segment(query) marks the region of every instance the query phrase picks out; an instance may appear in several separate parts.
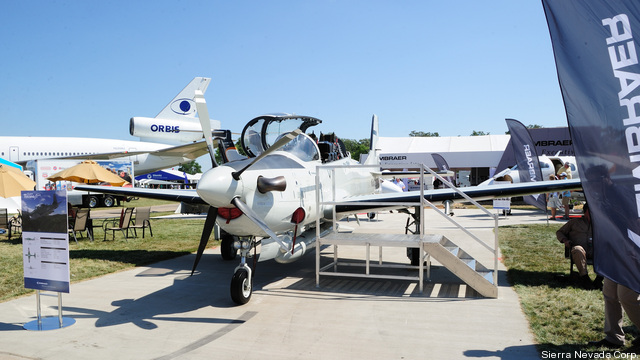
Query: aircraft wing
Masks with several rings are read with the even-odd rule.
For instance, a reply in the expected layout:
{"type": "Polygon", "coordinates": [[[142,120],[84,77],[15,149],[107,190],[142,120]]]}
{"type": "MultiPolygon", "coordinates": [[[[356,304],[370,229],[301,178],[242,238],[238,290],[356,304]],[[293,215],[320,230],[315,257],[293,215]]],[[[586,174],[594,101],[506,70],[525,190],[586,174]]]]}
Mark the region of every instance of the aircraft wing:
{"type": "Polygon", "coordinates": [[[208,204],[198,196],[196,190],[186,189],[158,189],[138,188],[116,187],[89,185],[77,185],[74,189],[79,190],[101,193],[138,197],[165,200],[182,202],[194,204],[208,204]]]}
{"type": "Polygon", "coordinates": [[[71,159],[94,160],[109,160],[124,157],[145,154],[149,154],[160,157],[164,156],[179,157],[185,157],[194,160],[199,157],[208,153],[208,149],[206,143],[203,141],[198,142],[175,146],[153,151],[124,151],[108,153],[87,154],[72,156],[66,156],[56,157],[59,159],[71,159]]]}
{"type": "Polygon", "coordinates": [[[150,152],[151,155],[160,156],[184,157],[195,160],[197,158],[208,153],[208,148],[206,142],[202,141],[191,143],[177,146],[152,152],[150,152]]]}
{"type": "MultiPolygon", "coordinates": [[[[580,179],[571,179],[569,180],[532,182],[512,184],[466,187],[457,189],[477,201],[488,200],[496,198],[528,195],[571,190],[582,190],[580,179]]],[[[336,205],[336,212],[342,214],[402,208],[407,206],[397,205],[401,203],[418,203],[420,198],[420,191],[379,194],[356,196],[345,199],[343,203],[336,205]]],[[[200,198],[195,190],[163,189],[131,188],[84,185],[78,185],[74,189],[119,195],[149,198],[197,204],[208,204],[200,198]]],[[[469,201],[453,189],[424,190],[424,198],[434,204],[440,204],[446,201],[462,202],[469,201]]]]}
{"type": "MultiPolygon", "coordinates": [[[[496,198],[529,195],[571,190],[582,190],[580,179],[573,179],[569,180],[530,182],[524,183],[466,187],[457,189],[476,201],[490,200],[496,198]]],[[[378,194],[351,197],[343,201],[349,203],[336,205],[336,212],[342,214],[349,214],[357,212],[366,212],[386,209],[403,208],[397,203],[419,203],[420,191],[411,192],[378,194]]],[[[424,190],[424,198],[433,204],[440,204],[446,201],[462,202],[469,201],[453,189],[444,189],[424,190]]]]}

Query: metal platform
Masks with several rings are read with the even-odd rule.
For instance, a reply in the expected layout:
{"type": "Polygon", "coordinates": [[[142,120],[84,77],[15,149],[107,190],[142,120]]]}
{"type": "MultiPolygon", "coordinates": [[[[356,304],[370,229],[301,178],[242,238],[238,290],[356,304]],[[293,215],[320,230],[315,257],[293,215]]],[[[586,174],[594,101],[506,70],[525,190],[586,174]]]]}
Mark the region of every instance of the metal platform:
{"type": "MultiPolygon", "coordinates": [[[[493,247],[480,239],[449,216],[450,211],[447,203],[444,212],[421,196],[420,203],[393,204],[407,208],[415,208],[416,231],[411,234],[363,233],[358,234],[339,232],[336,226],[336,217],[335,206],[339,204],[347,204],[349,201],[321,200],[317,194],[317,212],[325,204],[333,207],[334,230],[323,237],[317,230],[316,271],[316,286],[320,286],[320,276],[340,276],[405,280],[418,281],[419,289],[423,293],[424,283],[424,270],[427,269],[427,278],[430,279],[431,258],[436,260],[483,296],[497,299],[498,293],[497,281],[498,253],[497,233],[498,227],[498,216],[491,213],[465,194],[460,194],[495,220],[495,242],[493,247]],[[494,254],[494,266],[491,270],[481,264],[449,239],[442,235],[425,234],[424,224],[419,221],[424,218],[424,207],[430,207],[455,225],[464,233],[468,235],[494,254]],[[383,247],[399,247],[419,249],[419,256],[416,260],[417,266],[394,263],[385,263],[382,258],[383,247]],[[338,246],[365,246],[365,262],[349,261],[339,261],[338,246]],[[372,267],[418,269],[418,276],[406,275],[394,275],[370,272],[372,267]],[[321,266],[323,245],[333,245],[333,260],[327,265],[321,266]],[[371,246],[379,247],[379,258],[377,264],[371,262],[371,246]],[[344,271],[345,267],[355,266],[364,266],[364,272],[344,271]]],[[[420,163],[422,180],[425,170],[437,177],[447,185],[453,187],[453,185],[420,163]]],[[[316,194],[320,193],[319,178],[316,174],[316,194]]],[[[320,225],[318,220],[317,226],[318,230],[320,225]]],[[[421,188],[421,194],[425,191],[421,188]]]]}
{"type": "Polygon", "coordinates": [[[497,286],[494,282],[494,275],[495,271],[487,268],[458,246],[442,235],[426,235],[422,238],[418,235],[367,233],[338,233],[334,232],[319,239],[316,254],[316,286],[320,286],[320,276],[337,276],[417,281],[421,293],[424,287],[424,271],[427,270],[426,280],[430,280],[431,257],[439,262],[480,294],[486,297],[494,298],[498,296],[497,286]],[[419,266],[414,266],[395,263],[385,263],[383,259],[383,247],[422,248],[420,258],[424,260],[419,262],[419,266]],[[339,246],[365,246],[365,263],[339,258],[339,246]],[[333,260],[329,263],[322,266],[322,245],[333,245],[333,260]],[[385,269],[418,269],[418,276],[410,275],[392,275],[384,273],[385,269]],[[379,248],[377,263],[371,259],[371,246],[379,248]],[[353,267],[364,267],[364,272],[353,271],[353,267]],[[372,273],[371,268],[382,269],[382,272],[372,273]]]}
{"type": "MultiPolygon", "coordinates": [[[[360,234],[333,232],[318,239],[316,255],[316,285],[319,286],[320,282],[320,276],[343,276],[390,279],[405,280],[413,280],[418,282],[420,292],[423,291],[425,263],[421,261],[418,266],[384,263],[383,258],[383,247],[391,247],[414,248],[423,249],[424,242],[437,242],[441,240],[443,236],[433,235],[425,235],[422,239],[420,235],[390,234],[360,234]],[[365,246],[365,254],[364,273],[357,273],[345,271],[338,271],[338,267],[344,267],[363,266],[363,264],[352,261],[339,261],[338,248],[339,245],[354,246],[365,246]],[[404,275],[372,274],[371,267],[384,268],[395,268],[418,269],[418,276],[404,275]],[[333,245],[333,261],[327,265],[321,267],[321,254],[323,245],[333,245]],[[377,263],[371,263],[371,246],[379,247],[379,257],[377,263]]],[[[425,254],[420,257],[424,258],[425,254]]]]}

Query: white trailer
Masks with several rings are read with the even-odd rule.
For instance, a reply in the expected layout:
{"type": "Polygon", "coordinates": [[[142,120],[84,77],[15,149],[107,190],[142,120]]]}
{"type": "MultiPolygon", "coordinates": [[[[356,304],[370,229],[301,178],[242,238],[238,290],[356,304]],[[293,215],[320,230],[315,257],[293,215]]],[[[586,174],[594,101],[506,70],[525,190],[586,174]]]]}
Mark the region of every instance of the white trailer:
{"type": "MultiPolygon", "coordinates": [[[[61,190],[66,189],[68,194],[68,202],[73,206],[94,208],[101,206],[110,207],[120,203],[122,201],[128,201],[129,199],[123,196],[119,196],[75,190],[74,189],[77,183],[70,181],[63,181],[51,182],[47,178],[58,172],[79,164],[83,160],[53,159],[38,159],[27,162],[25,173],[30,176],[36,183],[36,190],[61,190]]],[[[105,168],[113,171],[120,175],[124,175],[128,179],[134,179],[133,166],[133,162],[125,160],[95,160],[98,164],[105,168]]]]}

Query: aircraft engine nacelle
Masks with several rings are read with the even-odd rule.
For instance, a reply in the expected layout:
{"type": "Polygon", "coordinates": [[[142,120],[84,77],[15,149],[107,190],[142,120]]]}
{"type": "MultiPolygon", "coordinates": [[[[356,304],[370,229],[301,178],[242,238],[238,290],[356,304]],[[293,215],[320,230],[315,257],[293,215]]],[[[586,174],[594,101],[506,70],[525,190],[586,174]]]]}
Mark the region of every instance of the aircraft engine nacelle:
{"type": "MultiPolygon", "coordinates": [[[[147,141],[168,143],[172,144],[189,143],[201,140],[203,139],[203,132],[198,118],[180,120],[174,119],[149,118],[143,117],[134,117],[130,119],[130,134],[141,138],[141,140],[147,141]]],[[[220,129],[220,122],[216,120],[211,120],[212,129],[220,129]]]]}

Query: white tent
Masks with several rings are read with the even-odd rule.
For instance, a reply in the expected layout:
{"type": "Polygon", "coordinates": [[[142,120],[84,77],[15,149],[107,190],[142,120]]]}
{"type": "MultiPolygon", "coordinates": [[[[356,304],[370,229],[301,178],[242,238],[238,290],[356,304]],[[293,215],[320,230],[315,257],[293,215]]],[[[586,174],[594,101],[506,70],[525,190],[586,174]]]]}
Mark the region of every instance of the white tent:
{"type": "Polygon", "coordinates": [[[451,168],[455,169],[484,167],[488,168],[497,167],[510,139],[510,135],[485,135],[481,136],[439,137],[379,137],[378,146],[383,167],[388,167],[396,164],[413,163],[423,163],[428,167],[435,169],[436,165],[431,157],[431,153],[437,153],[443,156],[451,168]]]}
{"type": "Polygon", "coordinates": [[[0,197],[0,208],[6,208],[8,213],[11,214],[17,214],[21,208],[21,198],[20,196],[16,196],[14,197],[4,198],[0,197]]]}

